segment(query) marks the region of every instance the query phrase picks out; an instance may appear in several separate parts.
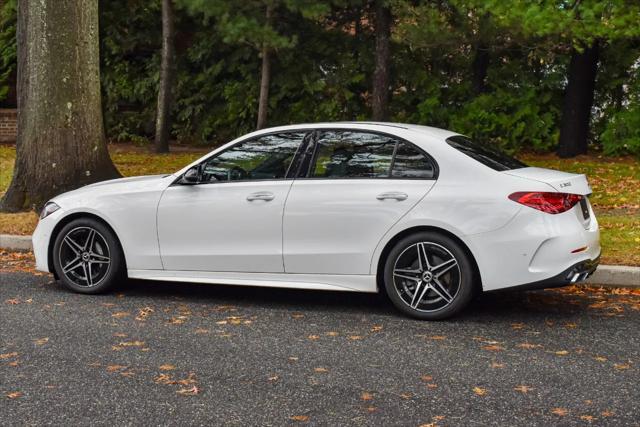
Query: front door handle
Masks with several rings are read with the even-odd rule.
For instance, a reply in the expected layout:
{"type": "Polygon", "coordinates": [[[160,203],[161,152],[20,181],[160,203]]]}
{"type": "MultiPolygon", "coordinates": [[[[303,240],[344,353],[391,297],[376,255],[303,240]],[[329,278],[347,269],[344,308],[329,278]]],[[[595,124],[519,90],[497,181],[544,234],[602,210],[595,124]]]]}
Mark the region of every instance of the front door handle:
{"type": "Polygon", "coordinates": [[[248,195],[246,199],[249,201],[255,201],[259,200],[266,201],[270,201],[274,199],[275,197],[273,193],[269,192],[258,192],[248,195]]]}
{"type": "Polygon", "coordinates": [[[379,200],[394,199],[398,201],[402,201],[407,199],[408,197],[409,196],[405,193],[401,192],[387,192],[379,194],[376,198],[379,200]]]}

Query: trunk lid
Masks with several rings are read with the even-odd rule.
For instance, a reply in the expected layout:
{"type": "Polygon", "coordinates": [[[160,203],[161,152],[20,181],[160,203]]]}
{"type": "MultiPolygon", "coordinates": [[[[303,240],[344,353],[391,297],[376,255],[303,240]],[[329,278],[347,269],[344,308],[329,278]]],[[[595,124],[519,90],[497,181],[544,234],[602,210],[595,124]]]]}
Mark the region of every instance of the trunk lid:
{"type": "Polygon", "coordinates": [[[549,185],[559,192],[572,194],[587,195],[593,193],[584,174],[576,174],[536,167],[528,167],[504,171],[501,173],[545,183],[549,185]]]}

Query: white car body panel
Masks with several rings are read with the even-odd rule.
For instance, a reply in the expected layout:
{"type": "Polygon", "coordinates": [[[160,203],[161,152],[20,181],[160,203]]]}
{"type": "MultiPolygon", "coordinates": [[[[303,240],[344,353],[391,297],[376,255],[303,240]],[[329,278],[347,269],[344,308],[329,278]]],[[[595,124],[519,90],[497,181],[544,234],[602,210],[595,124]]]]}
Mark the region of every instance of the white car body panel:
{"type": "Polygon", "coordinates": [[[158,209],[158,237],[164,269],[171,270],[256,272],[271,273],[284,272],[282,253],[282,217],[286,198],[293,180],[232,182],[197,185],[178,185],[169,187],[163,194],[158,209]],[[250,195],[270,194],[274,200],[246,200],[250,195]]]}
{"type": "Polygon", "coordinates": [[[313,290],[352,291],[373,293],[377,292],[376,277],[372,275],[350,275],[308,274],[260,273],[214,272],[143,270],[127,270],[130,278],[178,282],[186,282],[248,286],[290,288],[313,290]]]}
{"type": "Polygon", "coordinates": [[[313,179],[309,180],[296,180],[292,187],[287,201],[284,218],[283,239],[284,265],[286,273],[319,274],[371,274],[370,267],[373,250],[388,230],[396,223],[429,192],[435,182],[431,180],[361,179],[313,179]],[[406,200],[387,199],[379,200],[377,197],[392,196],[396,193],[402,193],[401,197],[407,196],[406,200]]]}
{"type": "Polygon", "coordinates": [[[519,204],[507,198],[508,194],[521,191],[562,192],[586,195],[592,192],[584,176],[531,167],[499,172],[493,170],[447,144],[445,139],[457,133],[422,126],[356,122],[295,125],[262,130],[243,136],[215,150],[172,175],[119,179],[87,186],[51,199],[61,208],[39,222],[33,237],[36,266],[41,271],[52,271],[48,256],[57,226],[74,215],[89,214],[100,218],[114,230],[123,248],[129,276],[133,278],[259,286],[376,292],[381,256],[395,237],[418,227],[441,230],[453,236],[465,245],[478,266],[483,290],[495,290],[546,280],[583,261],[595,260],[600,254],[598,223],[590,206],[591,220],[585,221],[578,205],[564,213],[552,215],[519,204]],[[391,134],[415,144],[436,160],[439,171],[438,180],[377,179],[292,179],[214,183],[194,186],[172,185],[189,168],[237,143],[264,133],[339,128],[391,134]],[[377,194],[399,191],[407,195],[407,200],[377,200],[377,194]],[[274,194],[271,201],[247,201],[247,195],[263,191],[274,194]]]}

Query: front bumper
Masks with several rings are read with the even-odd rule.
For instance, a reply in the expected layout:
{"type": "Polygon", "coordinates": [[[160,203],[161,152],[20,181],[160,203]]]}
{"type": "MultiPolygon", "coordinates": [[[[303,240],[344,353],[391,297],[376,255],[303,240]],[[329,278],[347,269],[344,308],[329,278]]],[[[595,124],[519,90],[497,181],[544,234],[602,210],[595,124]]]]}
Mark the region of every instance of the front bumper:
{"type": "Polygon", "coordinates": [[[53,272],[53,266],[49,265],[49,247],[54,230],[60,219],[63,215],[63,209],[59,209],[40,221],[39,222],[32,236],[32,242],[36,265],[37,270],[45,272],[53,272]]]}

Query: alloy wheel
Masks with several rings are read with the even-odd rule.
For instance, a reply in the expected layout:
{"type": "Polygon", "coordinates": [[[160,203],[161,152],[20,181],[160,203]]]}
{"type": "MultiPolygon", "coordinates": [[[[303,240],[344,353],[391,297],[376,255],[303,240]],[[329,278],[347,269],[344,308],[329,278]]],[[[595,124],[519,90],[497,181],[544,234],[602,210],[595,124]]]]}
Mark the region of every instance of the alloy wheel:
{"type": "Polygon", "coordinates": [[[111,259],[107,242],[103,235],[94,228],[85,226],[80,226],[73,229],[66,233],[59,248],[59,264],[65,277],[75,285],[88,288],[96,286],[105,278],[111,266],[111,259]]]}
{"type": "Polygon", "coordinates": [[[395,289],[402,301],[412,309],[421,312],[432,312],[444,309],[453,302],[461,287],[461,274],[459,265],[457,260],[449,250],[439,244],[431,242],[419,242],[409,246],[397,257],[393,269],[393,282],[395,289]]]}

